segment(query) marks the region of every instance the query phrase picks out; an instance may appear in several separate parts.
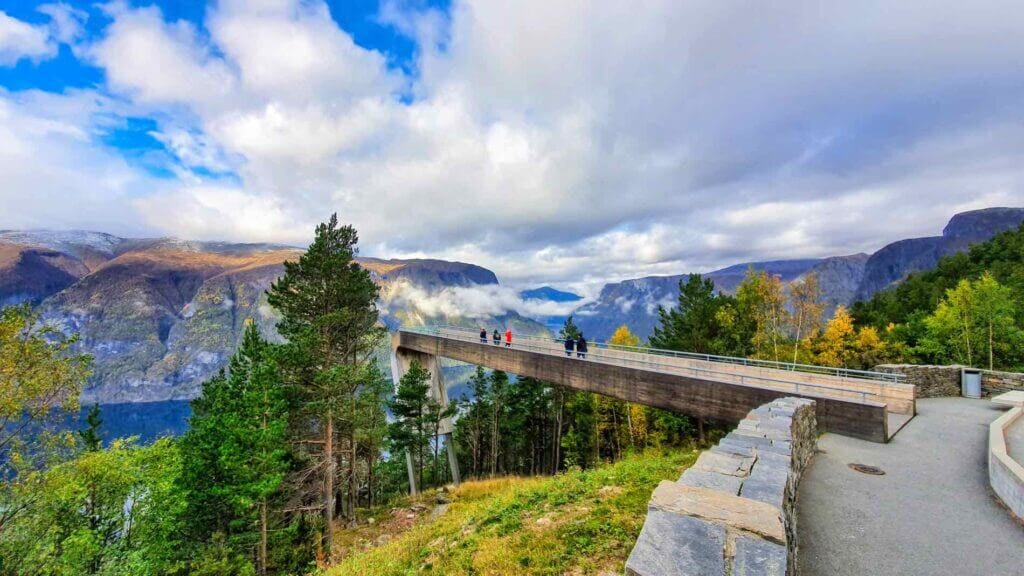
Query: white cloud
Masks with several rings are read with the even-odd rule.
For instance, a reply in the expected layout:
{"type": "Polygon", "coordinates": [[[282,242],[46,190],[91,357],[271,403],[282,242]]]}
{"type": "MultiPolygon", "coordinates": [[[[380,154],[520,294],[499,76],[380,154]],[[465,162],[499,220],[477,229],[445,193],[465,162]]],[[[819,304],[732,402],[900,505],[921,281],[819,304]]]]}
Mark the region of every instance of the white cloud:
{"type": "MultiPolygon", "coordinates": [[[[210,8],[203,23],[171,22],[155,7],[109,6],[112,23],[84,52],[106,72],[109,91],[161,119],[156,135],[185,165],[180,180],[131,197],[131,205],[148,227],[185,237],[302,242],[330,211],[358,226],[366,254],[445,257],[486,265],[516,286],[554,280],[591,294],[597,281],[705,270],[744,260],[815,256],[874,250],[892,239],[936,233],[954,211],[994,204],[1024,205],[1024,70],[1024,23],[1014,2],[986,0],[972,4],[867,2],[810,6],[798,1],[759,5],[721,0],[651,1],[643,9],[611,0],[561,2],[457,0],[448,15],[388,0],[377,17],[416,41],[418,57],[411,75],[388,67],[384,54],[358,46],[318,0],[225,0],[210,8]],[[190,168],[237,172],[238,182],[211,181],[190,168]]],[[[66,125],[69,148],[88,121],[66,125]]],[[[473,306],[467,297],[451,294],[446,305],[473,306]]]]}
{"type": "Polygon", "coordinates": [[[10,16],[6,12],[0,11],[0,66],[12,66],[23,58],[38,61],[52,57],[56,54],[57,46],[51,41],[48,28],[44,25],[35,26],[10,16]]]}
{"type": "Polygon", "coordinates": [[[83,24],[88,18],[88,13],[83,10],[75,8],[63,2],[59,2],[40,5],[37,11],[50,17],[51,21],[50,25],[52,38],[58,42],[71,45],[77,42],[84,33],[83,24]]]}
{"type": "Polygon", "coordinates": [[[118,155],[94,144],[91,120],[94,114],[117,108],[116,103],[87,92],[72,92],[61,96],[34,91],[13,93],[0,90],[0,192],[0,228],[82,228],[129,234],[143,231],[128,203],[144,191],[158,192],[162,184],[133,169],[118,155]]]}
{"type": "Polygon", "coordinates": [[[496,285],[480,285],[448,287],[437,290],[428,290],[407,281],[399,281],[387,287],[381,298],[381,306],[386,310],[400,310],[433,318],[484,318],[513,312],[532,318],[567,315],[585,301],[569,302],[556,302],[522,298],[518,292],[508,287],[496,285]]]}
{"type": "Polygon", "coordinates": [[[226,64],[210,54],[198,32],[192,24],[185,21],[165,22],[159,9],[155,5],[132,10],[123,4],[111,4],[106,8],[113,20],[104,39],[90,48],[88,54],[94,62],[104,68],[111,87],[125,92],[142,102],[191,104],[198,105],[214,102],[230,94],[235,79],[226,64]]]}

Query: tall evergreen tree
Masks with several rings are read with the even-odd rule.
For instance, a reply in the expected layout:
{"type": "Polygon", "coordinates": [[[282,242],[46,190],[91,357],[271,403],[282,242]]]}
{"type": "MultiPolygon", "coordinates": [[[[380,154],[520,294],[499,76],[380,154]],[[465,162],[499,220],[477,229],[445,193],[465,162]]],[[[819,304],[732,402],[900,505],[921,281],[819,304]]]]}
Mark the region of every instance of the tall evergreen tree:
{"type": "Polygon", "coordinates": [[[395,450],[402,451],[414,456],[419,486],[423,486],[424,455],[430,439],[430,408],[429,387],[430,373],[417,361],[413,361],[409,369],[401,378],[389,406],[395,419],[389,426],[389,437],[395,450]]]}
{"type": "Polygon", "coordinates": [[[251,553],[260,575],[268,572],[268,546],[273,500],[279,495],[282,483],[289,466],[287,447],[287,406],[279,371],[271,345],[262,339],[255,324],[248,323],[240,347],[230,361],[227,375],[219,375],[204,384],[202,395],[195,403],[189,430],[181,440],[181,448],[184,459],[181,481],[188,494],[188,509],[184,520],[194,537],[205,543],[214,533],[227,534],[230,543],[240,551],[251,553]]]}
{"type": "Polygon", "coordinates": [[[356,439],[361,457],[365,460],[367,506],[373,507],[380,491],[379,480],[375,473],[387,438],[388,422],[385,408],[392,391],[391,380],[384,375],[376,364],[371,363],[365,368],[366,375],[358,394],[357,405],[356,439]]]}
{"type": "MultiPolygon", "coordinates": [[[[376,304],[379,290],[367,271],[356,262],[358,235],[352,226],[339,226],[337,216],[333,214],[329,221],[317,227],[314,241],[297,262],[286,262],[284,274],[268,291],[268,301],[281,315],[277,331],[288,340],[282,359],[289,384],[294,387],[293,404],[296,408],[292,434],[301,442],[307,462],[306,470],[296,478],[319,477],[316,483],[304,482],[303,490],[319,500],[323,519],[323,547],[329,563],[332,555],[334,522],[339,459],[345,468],[343,477],[353,480],[355,466],[357,393],[366,374],[363,368],[383,336],[383,329],[377,326],[379,313],[376,304]],[[339,434],[343,435],[343,447],[337,442],[339,434]]],[[[354,508],[348,505],[346,513],[354,518],[354,508]]],[[[351,502],[353,484],[348,487],[351,502]]]]}
{"type": "Polygon", "coordinates": [[[87,427],[77,432],[80,440],[81,440],[86,451],[91,452],[97,452],[103,448],[102,436],[100,431],[103,423],[102,415],[98,404],[94,403],[87,415],[86,421],[87,427]]]}
{"type": "Polygon", "coordinates": [[[744,330],[745,326],[735,321],[735,314],[730,313],[735,307],[735,298],[715,292],[714,282],[694,273],[684,281],[680,280],[677,306],[671,309],[659,308],[659,323],[649,340],[651,347],[680,351],[715,354],[739,352],[730,344],[734,339],[732,332],[744,330]]]}

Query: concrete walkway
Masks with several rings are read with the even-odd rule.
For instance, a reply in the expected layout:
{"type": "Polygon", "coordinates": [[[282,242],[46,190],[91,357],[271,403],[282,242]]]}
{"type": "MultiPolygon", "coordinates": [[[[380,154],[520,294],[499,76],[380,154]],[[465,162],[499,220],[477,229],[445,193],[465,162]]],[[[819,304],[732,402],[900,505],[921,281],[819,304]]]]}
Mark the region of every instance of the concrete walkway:
{"type": "Polygon", "coordinates": [[[798,530],[801,574],[805,576],[916,575],[1024,575],[1024,531],[995,500],[988,487],[986,455],[988,424],[1003,413],[985,400],[942,398],[918,400],[918,415],[888,444],[878,444],[825,433],[819,440],[819,450],[801,483],[798,505],[798,530]],[[887,473],[882,476],[867,475],[848,468],[850,462],[877,466],[887,473]]]}

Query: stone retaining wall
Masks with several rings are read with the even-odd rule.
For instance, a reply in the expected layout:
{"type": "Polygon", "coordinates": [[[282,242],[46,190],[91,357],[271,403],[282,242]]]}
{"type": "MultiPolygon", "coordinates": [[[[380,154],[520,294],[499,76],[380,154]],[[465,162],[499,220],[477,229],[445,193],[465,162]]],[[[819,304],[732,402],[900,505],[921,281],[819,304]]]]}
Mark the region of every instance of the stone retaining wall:
{"type": "Polygon", "coordinates": [[[990,425],[989,438],[988,467],[990,485],[997,496],[1017,518],[1024,520],[1024,463],[1018,462],[1009,455],[1007,447],[1007,440],[1008,432],[1012,426],[1024,426],[1024,408],[1017,407],[1010,410],[990,425]]]}
{"type": "Polygon", "coordinates": [[[985,397],[998,395],[1007,392],[1017,390],[1024,390],[1024,373],[993,371],[984,370],[982,373],[982,392],[985,397]]]}
{"type": "Polygon", "coordinates": [[[779,398],[752,411],[718,445],[702,454],[677,482],[663,481],[652,495],[645,524],[626,564],[626,573],[635,576],[738,576],[795,574],[797,553],[795,508],[798,483],[815,450],[817,430],[814,400],[798,398],[779,398]]]}
{"type": "MultiPolygon", "coordinates": [[[[906,375],[905,383],[917,386],[917,398],[960,396],[962,371],[965,367],[960,365],[939,366],[933,365],[898,364],[878,365],[872,370],[889,373],[900,373],[906,375]]],[[[981,383],[983,396],[987,397],[1013,390],[1024,390],[1024,373],[981,370],[982,376],[981,383]]]]}

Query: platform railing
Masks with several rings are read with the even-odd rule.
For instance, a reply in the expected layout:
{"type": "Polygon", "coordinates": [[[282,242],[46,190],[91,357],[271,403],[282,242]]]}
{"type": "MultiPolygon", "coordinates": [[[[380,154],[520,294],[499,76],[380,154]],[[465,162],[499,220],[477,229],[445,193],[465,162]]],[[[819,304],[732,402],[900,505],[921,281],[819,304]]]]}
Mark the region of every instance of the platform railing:
{"type": "MultiPolygon", "coordinates": [[[[829,396],[838,395],[858,399],[863,402],[874,401],[885,403],[881,393],[868,390],[851,388],[834,384],[824,384],[724,370],[665,363],[656,359],[660,356],[669,356],[656,353],[665,351],[588,342],[588,351],[584,358],[578,358],[578,353],[574,350],[570,353],[563,348],[560,340],[552,338],[514,335],[511,348],[554,356],[567,356],[573,359],[627,367],[636,367],[664,373],[692,376],[705,379],[772,389],[790,393],[829,396]]],[[[481,339],[478,331],[456,326],[421,326],[401,329],[406,332],[439,337],[491,347],[507,347],[503,335],[499,344],[494,344],[489,331],[486,342],[481,339]]],[[[698,355],[698,359],[680,355],[675,357],[703,360],[706,355],[698,355]]],[[[885,385],[885,381],[875,379],[874,383],[885,385]]]]}
{"type": "MultiPolygon", "coordinates": [[[[629,346],[588,340],[588,346],[614,350],[629,351],[642,354],[663,356],[763,368],[805,373],[826,375],[843,378],[884,382],[902,383],[905,379],[904,374],[862,370],[758,359],[679,351],[647,347],[629,346]]],[[[442,329],[470,333],[475,335],[479,332],[463,326],[447,325],[415,326],[402,330],[428,333],[442,329]]],[[[514,339],[528,339],[554,342],[559,344],[563,341],[555,338],[514,334],[514,339]]]]}

